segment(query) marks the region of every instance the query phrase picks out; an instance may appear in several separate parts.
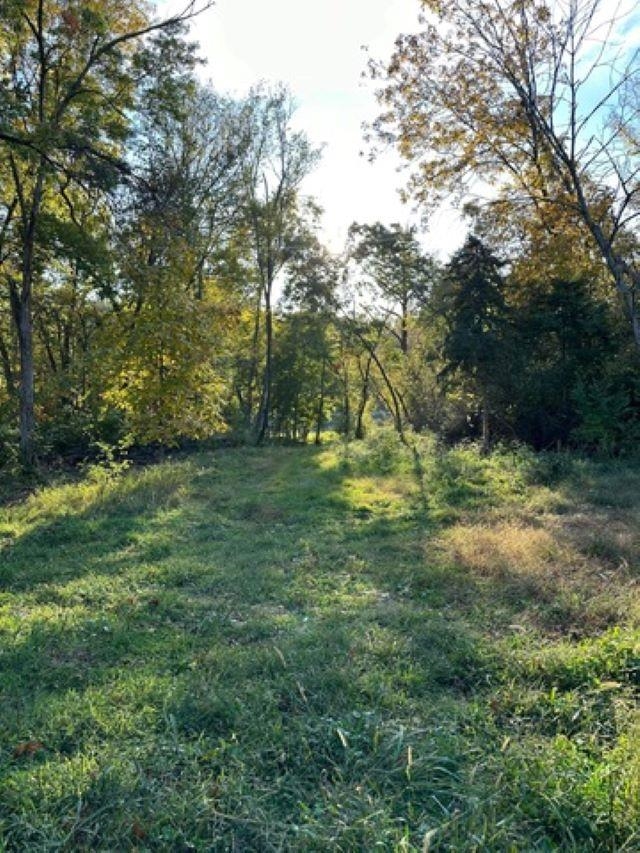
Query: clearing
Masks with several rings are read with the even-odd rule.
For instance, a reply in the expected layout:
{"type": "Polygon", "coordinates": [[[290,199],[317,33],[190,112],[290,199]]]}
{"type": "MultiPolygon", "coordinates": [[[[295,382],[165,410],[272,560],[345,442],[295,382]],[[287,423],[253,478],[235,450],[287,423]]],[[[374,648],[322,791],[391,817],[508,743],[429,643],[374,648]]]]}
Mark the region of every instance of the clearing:
{"type": "Polygon", "coordinates": [[[424,446],[419,478],[412,457],[383,433],[361,447],[239,449],[197,454],[121,474],[93,468],[82,481],[49,487],[0,511],[0,847],[9,850],[318,850],[640,850],[640,603],[640,466],[505,451],[482,460],[472,448],[440,451],[424,446]]]}

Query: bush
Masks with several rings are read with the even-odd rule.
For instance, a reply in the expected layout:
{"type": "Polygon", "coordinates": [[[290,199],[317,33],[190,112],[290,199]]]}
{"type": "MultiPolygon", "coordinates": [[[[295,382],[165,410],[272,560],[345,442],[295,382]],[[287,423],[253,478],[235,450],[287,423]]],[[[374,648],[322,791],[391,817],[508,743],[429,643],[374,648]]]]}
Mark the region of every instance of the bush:
{"type": "Polygon", "coordinates": [[[48,462],[62,461],[73,464],[89,459],[100,458],[103,446],[118,447],[126,437],[126,422],[124,416],[118,411],[111,409],[97,417],[90,411],[67,406],[57,417],[41,422],[38,431],[38,454],[48,462]]]}
{"type": "Polygon", "coordinates": [[[518,447],[516,456],[517,460],[517,465],[527,485],[552,487],[574,474],[576,467],[576,457],[564,452],[543,451],[535,452],[527,446],[518,447]]]}
{"type": "Polygon", "coordinates": [[[76,463],[87,457],[90,452],[93,436],[93,430],[92,419],[88,413],[69,406],[64,408],[56,418],[43,421],[38,427],[38,455],[48,461],[64,461],[76,463]]]}
{"type": "Polygon", "coordinates": [[[399,435],[393,428],[385,426],[371,429],[364,440],[345,443],[343,463],[362,473],[379,474],[388,474],[395,471],[406,470],[411,464],[411,454],[409,448],[403,444],[399,435]]]}

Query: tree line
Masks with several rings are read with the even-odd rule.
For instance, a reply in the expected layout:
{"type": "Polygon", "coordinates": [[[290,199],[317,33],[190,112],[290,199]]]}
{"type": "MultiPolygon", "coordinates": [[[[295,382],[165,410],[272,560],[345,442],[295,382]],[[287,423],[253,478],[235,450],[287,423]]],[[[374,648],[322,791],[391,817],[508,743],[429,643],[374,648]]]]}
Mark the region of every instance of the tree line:
{"type": "Polygon", "coordinates": [[[541,449],[571,445],[613,453],[634,451],[640,420],[637,337],[637,150],[636,57],[618,50],[603,93],[586,85],[607,53],[594,56],[589,33],[602,26],[597,3],[571,0],[564,9],[526,0],[424,4],[423,34],[399,37],[391,63],[372,66],[384,110],[372,133],[397,143],[414,168],[411,189],[427,211],[442,195],[491,178],[498,188],[488,203],[465,205],[469,237],[446,264],[427,251],[416,229],[392,223],[353,223],[344,253],[331,254],[320,239],[320,208],[302,189],[321,154],[295,125],[293,100],[285,87],[256,86],[245,98],[230,98],[201,81],[197,48],[188,38],[188,23],[205,7],[191,4],[172,18],[153,20],[146,3],[4,0],[0,17],[0,450],[4,462],[86,458],[102,446],[167,445],[214,436],[259,443],[274,438],[319,441],[323,429],[360,439],[374,421],[388,421],[398,432],[431,430],[445,439],[518,439],[541,449]]]}

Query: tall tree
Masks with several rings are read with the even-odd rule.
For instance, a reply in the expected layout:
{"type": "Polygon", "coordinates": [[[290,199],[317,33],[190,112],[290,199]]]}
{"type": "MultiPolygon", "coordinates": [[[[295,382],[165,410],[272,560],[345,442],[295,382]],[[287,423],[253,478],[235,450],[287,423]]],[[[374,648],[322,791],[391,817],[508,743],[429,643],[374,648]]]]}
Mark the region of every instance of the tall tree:
{"type": "Polygon", "coordinates": [[[6,0],[0,22],[0,74],[4,80],[0,101],[0,168],[11,176],[6,212],[12,209],[18,246],[15,272],[6,274],[17,325],[20,359],[20,446],[23,462],[30,466],[34,460],[34,399],[33,290],[39,262],[38,253],[43,211],[72,184],[81,188],[111,186],[123,165],[119,151],[130,126],[128,114],[136,75],[135,60],[147,34],[191,18],[211,3],[189,2],[183,11],[160,22],[149,19],[147,3],[106,0],[56,2],[45,0],[6,0]]]}
{"type": "Polygon", "coordinates": [[[510,396],[514,426],[518,437],[540,448],[565,445],[581,421],[575,399],[576,389],[581,386],[591,389],[595,381],[621,368],[624,350],[612,320],[610,307],[600,297],[592,281],[585,279],[566,280],[544,278],[536,282],[529,281],[519,299],[524,300],[513,313],[519,353],[510,359],[512,370],[517,371],[518,380],[510,396]]]}
{"type": "Polygon", "coordinates": [[[105,397],[126,413],[136,438],[168,441],[210,434],[221,422],[220,413],[226,385],[216,363],[226,345],[228,326],[221,279],[229,280],[221,270],[235,230],[241,221],[243,175],[249,135],[245,104],[218,96],[210,87],[199,84],[193,74],[193,47],[166,28],[154,38],[141,57],[146,73],[138,97],[136,131],[128,145],[136,177],[120,191],[115,241],[119,274],[113,302],[118,306],[109,332],[120,339],[120,346],[111,358],[110,385],[105,397]]]}
{"type": "Polygon", "coordinates": [[[389,323],[390,332],[397,338],[402,353],[407,356],[409,348],[409,322],[410,310],[426,300],[435,275],[435,264],[422,250],[416,236],[416,228],[403,227],[395,222],[389,227],[378,222],[374,224],[363,224],[353,223],[348,233],[351,246],[351,257],[359,264],[373,287],[376,304],[396,323],[389,323]]]}
{"type": "Polygon", "coordinates": [[[373,66],[373,74],[384,81],[379,93],[384,110],[375,127],[383,138],[396,141],[403,155],[416,165],[411,188],[425,200],[447,190],[462,195],[477,180],[507,182],[544,214],[555,206],[567,206],[583,221],[595,250],[603,258],[630,317],[636,342],[640,347],[640,268],[636,264],[637,252],[629,250],[629,232],[636,232],[640,213],[640,164],[636,142],[639,117],[637,98],[640,64],[633,4],[611,6],[604,0],[483,0],[423,0],[423,30],[418,34],[399,36],[393,58],[387,66],[373,66]]]}
{"type": "Polygon", "coordinates": [[[489,448],[491,414],[503,385],[507,367],[507,308],[504,296],[504,282],[500,271],[501,263],[476,237],[470,236],[445,268],[439,299],[441,310],[447,325],[443,343],[444,377],[457,377],[470,386],[478,399],[481,415],[482,444],[485,451],[489,448]]]}
{"type": "Polygon", "coordinates": [[[312,146],[304,133],[295,130],[292,123],[294,108],[291,96],[285,88],[281,87],[272,91],[256,90],[252,97],[253,121],[252,144],[247,163],[246,176],[247,198],[246,212],[253,243],[255,265],[258,273],[260,298],[256,315],[256,333],[262,305],[264,309],[265,354],[260,402],[255,427],[255,436],[258,444],[268,435],[273,371],[273,309],[274,285],[278,275],[292,255],[304,209],[300,196],[301,183],[317,162],[320,152],[312,146]]]}
{"type": "MultiPolygon", "coordinates": [[[[300,234],[296,250],[288,265],[283,296],[283,322],[290,341],[292,361],[296,362],[296,380],[303,386],[303,393],[297,397],[306,397],[308,410],[315,421],[315,443],[320,445],[321,431],[327,415],[327,400],[333,377],[332,360],[335,343],[332,327],[337,307],[337,290],[340,279],[340,271],[338,262],[319,241],[313,232],[300,234]]],[[[291,382],[276,370],[276,380],[282,389],[285,384],[290,390],[291,382]]],[[[286,358],[281,358],[281,364],[287,372],[286,358]]]]}

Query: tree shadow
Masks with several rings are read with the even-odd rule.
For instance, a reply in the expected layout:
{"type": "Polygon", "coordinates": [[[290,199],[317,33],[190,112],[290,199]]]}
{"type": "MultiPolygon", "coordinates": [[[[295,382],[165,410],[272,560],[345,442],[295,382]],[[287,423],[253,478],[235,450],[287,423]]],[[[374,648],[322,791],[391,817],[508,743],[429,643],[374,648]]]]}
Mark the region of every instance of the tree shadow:
{"type": "Polygon", "coordinates": [[[63,515],[28,532],[12,545],[2,568],[10,608],[26,593],[24,623],[1,656],[2,667],[17,692],[45,694],[92,688],[109,681],[121,667],[139,666],[146,671],[178,673],[205,643],[217,643],[231,655],[234,649],[274,643],[289,657],[299,648],[313,649],[308,665],[326,675],[338,662],[324,659],[322,649],[328,636],[339,642],[346,658],[361,653],[375,661],[388,646],[390,668],[408,650],[423,675],[413,673],[401,690],[423,692],[437,685],[466,690],[475,682],[474,663],[480,665],[479,638],[457,620],[432,612],[428,603],[410,601],[410,586],[414,578],[421,520],[412,512],[407,515],[355,503],[344,493],[345,471],[321,468],[313,451],[286,451],[263,472],[259,496],[237,494],[247,473],[239,451],[231,472],[203,469],[185,492],[188,475],[173,479],[160,498],[146,485],[117,492],[80,512],[63,515]],[[371,649],[361,646],[362,635],[370,631],[371,649]]]}
{"type": "Polygon", "coordinates": [[[464,803],[466,768],[474,760],[459,726],[460,708],[480,705],[503,667],[494,643],[522,609],[551,608],[553,591],[508,565],[492,576],[432,551],[437,524],[429,514],[428,478],[401,494],[383,477],[327,462],[322,450],[274,448],[267,453],[242,450],[197,458],[178,473],[123,487],[89,507],[42,521],[13,544],[1,571],[7,579],[3,604],[10,617],[0,660],[2,739],[0,777],[30,780],[30,811],[17,801],[9,809],[20,828],[15,845],[29,848],[31,827],[41,822],[59,846],[81,816],[81,828],[70,837],[99,849],[132,846],[131,828],[145,814],[150,839],[169,829],[177,834],[147,843],[179,848],[178,836],[231,849],[263,849],[266,835],[286,815],[274,846],[295,849],[294,825],[328,814],[354,834],[351,849],[366,849],[374,840],[361,828],[378,813],[404,826],[412,807],[432,826],[464,803]],[[47,773],[70,773],[75,757],[91,756],[96,766],[74,780],[83,808],[64,783],[37,800],[47,773]],[[44,745],[33,757],[13,755],[15,745],[33,739],[44,745]],[[344,802],[362,821],[341,816],[344,802]],[[41,769],[38,778],[27,776],[31,766],[41,769]],[[181,796],[179,812],[168,806],[181,796]]]}

